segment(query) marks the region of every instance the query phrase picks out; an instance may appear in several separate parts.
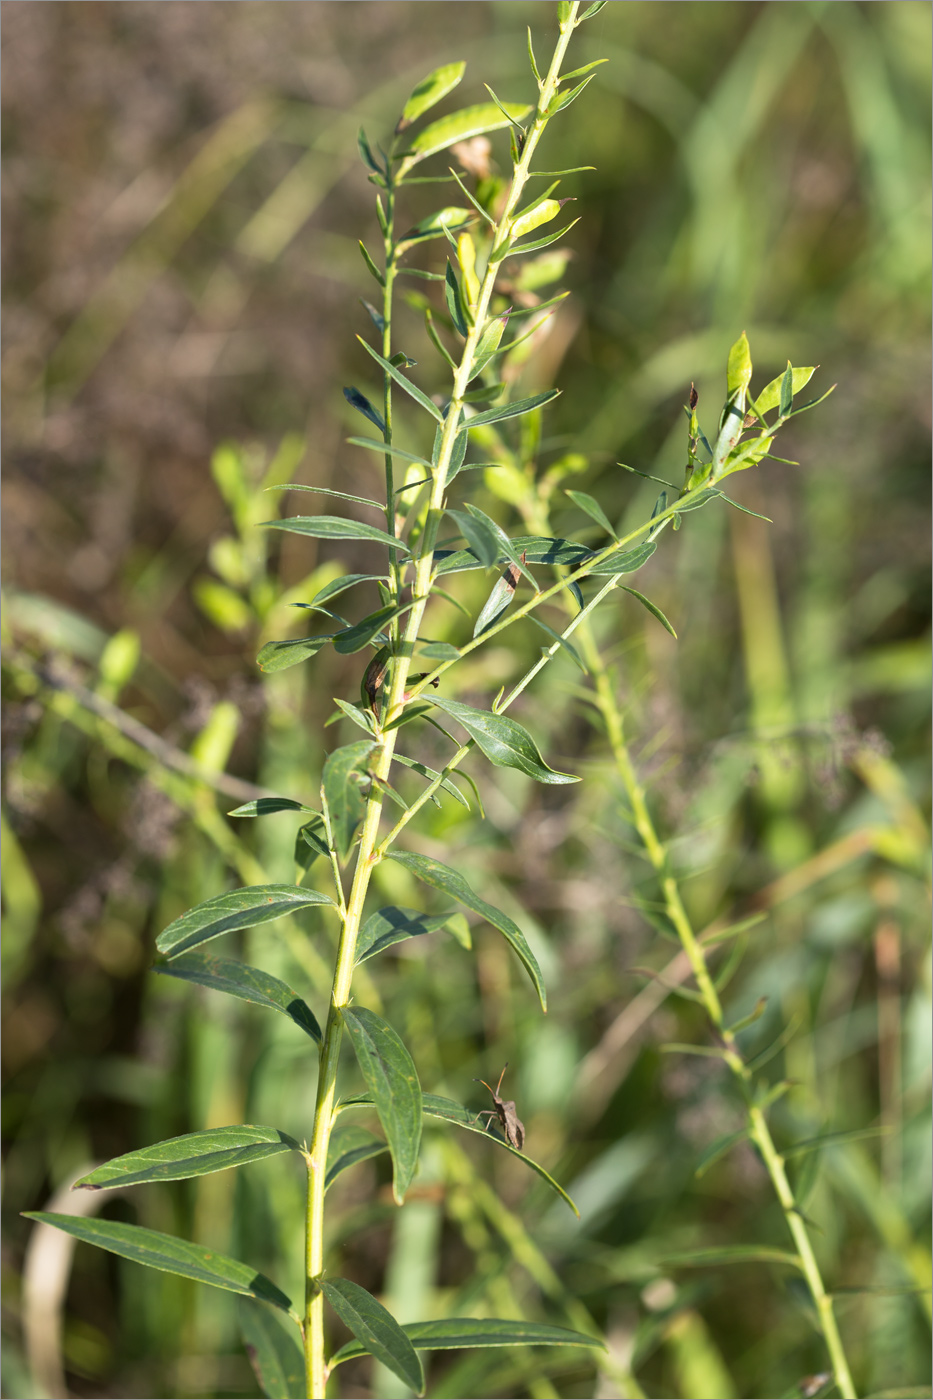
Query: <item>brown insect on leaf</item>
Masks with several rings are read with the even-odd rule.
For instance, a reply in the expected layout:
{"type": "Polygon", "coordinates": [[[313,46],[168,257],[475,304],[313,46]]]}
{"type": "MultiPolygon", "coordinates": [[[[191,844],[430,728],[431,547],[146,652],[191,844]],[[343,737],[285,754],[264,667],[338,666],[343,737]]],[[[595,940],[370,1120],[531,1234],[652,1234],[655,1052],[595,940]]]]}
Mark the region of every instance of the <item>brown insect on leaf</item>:
{"type": "Polygon", "coordinates": [[[506,1142],[518,1151],[523,1148],[525,1133],[524,1125],[518,1117],[514,1101],[505,1101],[500,1097],[499,1092],[505,1071],[508,1067],[508,1062],[505,1063],[495,1090],[484,1080],[475,1078],[474,1082],[481,1082],[489,1091],[493,1097],[494,1109],[482,1111],[477,1117],[496,1117],[500,1123],[506,1142]]]}

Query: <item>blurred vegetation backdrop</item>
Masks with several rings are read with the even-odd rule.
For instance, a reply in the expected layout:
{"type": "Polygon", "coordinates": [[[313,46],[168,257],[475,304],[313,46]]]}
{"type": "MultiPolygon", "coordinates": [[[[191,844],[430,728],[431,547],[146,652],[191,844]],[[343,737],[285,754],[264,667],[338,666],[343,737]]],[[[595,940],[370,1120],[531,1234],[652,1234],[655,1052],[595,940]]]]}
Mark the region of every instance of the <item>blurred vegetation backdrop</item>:
{"type": "MultiPolygon", "coordinates": [[[[3,4],[4,278],[4,1101],[3,1394],[21,1396],[255,1396],[231,1299],[82,1247],[37,1258],[19,1210],[42,1208],[90,1164],[174,1133],[240,1120],[307,1132],[313,1101],[302,1045],[259,1013],[148,973],[155,934],[183,909],[237,882],[294,879],[290,820],[232,825],[224,814],[259,788],[301,797],[317,792],[333,696],[356,693],[360,658],[331,656],[264,681],[253,660],[261,642],[301,630],[286,606],[355,562],[350,549],[256,530],[279,506],[259,485],[292,479],[372,495],[373,463],[344,441],[360,427],[340,388],[379,389],[359,345],[370,284],[356,242],[374,236],[373,199],[355,148],[358,124],[385,140],[413,83],[442,61],[469,61],[456,104],[530,97],[524,27],[553,32],[551,3],[181,3],[32,3],[3,4]]],[[[564,389],[544,418],[541,466],[568,451],[615,523],[643,519],[655,489],[616,463],[681,479],[686,395],[695,380],[707,432],[716,427],[727,347],[747,330],[760,386],[792,362],[822,365],[812,387],[837,391],[781,438],[800,465],[772,462],[738,479],[737,498],[774,521],[704,510],[665,540],[639,581],[676,625],[677,643],[629,599],[602,634],[660,830],[688,852],[696,920],[765,910],[727,992],[736,1017],[769,997],[746,1047],[773,1053],[766,1073],[798,1081],[774,1119],[782,1145],[828,1131],[873,1130],[792,1162],[829,1287],[850,1291],[838,1313],[861,1395],[929,1395],[930,988],[928,882],[930,279],[930,5],[834,3],[614,3],[581,32],[575,62],[607,58],[585,95],[548,134],[547,168],[593,164],[560,189],[577,197],[566,302],[528,361],[522,385],[564,389]]],[[[470,1100],[472,1075],[495,1079],[505,1059],[532,1153],[566,1185],[583,1210],[580,1223],[505,1154],[426,1136],[418,1192],[398,1213],[379,1163],[347,1174],[332,1244],[344,1272],[387,1297],[399,1319],[487,1309],[605,1330],[608,1361],[488,1352],[434,1365],[430,1395],[818,1395],[825,1360],[794,1277],[758,1259],[687,1271],[667,1262],[680,1248],[788,1243],[760,1162],[741,1145],[697,1178],[702,1153],[741,1122],[717,1061],[663,1053],[665,1042],[706,1042],[702,1016],[635,968],[682,976],[642,894],[646,878],[602,736],[574,704],[574,667],[561,661],[521,711],[554,766],[584,774],[578,788],[546,789],[501,769],[484,819],[448,803],[426,822],[423,848],[483,874],[484,894],[522,919],[553,991],[543,1020],[500,945],[482,936],[475,961],[448,939],[421,938],[381,964],[370,1002],[404,1030],[427,1088],[470,1100]]],[[[254,1168],[78,1205],[194,1237],[264,1267],[276,1256],[300,1264],[301,1181],[289,1157],[254,1168]]],[[[326,995],[329,951],[255,931],[243,940],[251,960],[326,995]]],[[[500,648],[461,680],[490,699],[516,662],[500,648]]],[[[400,1394],[360,1362],[340,1373],[346,1394],[400,1394]]],[[[508,480],[488,473],[484,509],[514,525],[508,480]]],[[[413,306],[403,342],[417,359],[424,324],[413,306]]],[[[558,531],[581,528],[568,501],[558,531]]]]}

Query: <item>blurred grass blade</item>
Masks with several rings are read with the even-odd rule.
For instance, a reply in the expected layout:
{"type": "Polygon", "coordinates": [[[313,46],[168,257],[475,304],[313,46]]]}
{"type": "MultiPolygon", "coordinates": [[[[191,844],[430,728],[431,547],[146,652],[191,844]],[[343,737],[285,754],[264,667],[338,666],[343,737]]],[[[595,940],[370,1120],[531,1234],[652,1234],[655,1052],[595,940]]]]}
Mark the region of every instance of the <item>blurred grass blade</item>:
{"type": "Polygon", "coordinates": [[[393,1189],[395,1200],[401,1205],[416,1169],[422,1130],[422,1093],[415,1066],[408,1051],[394,1029],[373,1013],[362,1007],[344,1007],[341,1013],[365,1081],[372,1095],[392,1155],[393,1165],[393,1189]]]}
{"type": "Polygon", "coordinates": [[[752,1262],[771,1263],[785,1265],[802,1272],[803,1266],[799,1256],[788,1251],[766,1246],[750,1245],[713,1246],[702,1249],[666,1254],[658,1261],[662,1268],[705,1267],[720,1264],[742,1264],[752,1262]]]}
{"type": "Polygon", "coordinates": [[[128,1186],[148,1182],[186,1179],[235,1167],[287,1151],[300,1151],[299,1142],[277,1129],[255,1125],[232,1125],[192,1133],[166,1140],[111,1160],[77,1181],[73,1189],[99,1189],[128,1186]]]}
{"type": "Polygon", "coordinates": [[[138,1263],[163,1271],[255,1298],[292,1314],[291,1300],[266,1277],[249,1266],[215,1251],[178,1238],[135,1225],[48,1212],[23,1212],[25,1218],[51,1225],[76,1238],[138,1263]]]}
{"type": "Polygon", "coordinates": [[[391,1314],[361,1286],[349,1280],[337,1278],[326,1278],[321,1281],[321,1290],[333,1309],[367,1351],[374,1356],[420,1396],[424,1391],[424,1375],[421,1362],[410,1340],[391,1314]]]}
{"type": "Polygon", "coordinates": [[[262,970],[237,961],[224,959],[205,953],[187,953],[171,960],[156,961],[153,971],[217,990],[248,1002],[276,1010],[287,1016],[313,1039],[320,1043],[322,1039],[321,1028],[312,1011],[296,991],[283,981],[262,970]]]}
{"type": "Polygon", "coordinates": [[[333,901],[327,896],[310,889],[300,889],[293,886],[275,884],[249,886],[224,893],[195,906],[170,924],[156,939],[156,949],[165,956],[174,957],[226,932],[250,928],[295,912],[306,906],[324,904],[333,905],[333,901]]]}
{"type": "Polygon", "coordinates": [[[247,1300],[242,1300],[239,1309],[240,1330],[250,1362],[267,1400],[303,1400],[306,1393],[304,1358],[298,1342],[284,1331],[271,1313],[247,1300]]]}

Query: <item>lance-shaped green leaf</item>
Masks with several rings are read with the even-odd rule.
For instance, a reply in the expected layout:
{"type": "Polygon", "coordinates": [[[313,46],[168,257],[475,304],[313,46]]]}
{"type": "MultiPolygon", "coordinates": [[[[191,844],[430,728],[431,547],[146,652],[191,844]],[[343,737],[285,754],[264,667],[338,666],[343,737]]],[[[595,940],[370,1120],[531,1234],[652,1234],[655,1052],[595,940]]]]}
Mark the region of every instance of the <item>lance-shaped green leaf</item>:
{"type": "Polygon", "coordinates": [[[506,312],[490,320],[483,331],[474,354],[472,369],[473,378],[478,375],[497,351],[511,314],[511,307],[506,312]]]}
{"type": "Polygon", "coordinates": [[[363,523],[332,516],[297,516],[273,521],[262,522],[265,527],[317,538],[373,540],[388,545],[404,554],[410,554],[410,550],[401,541],[378,528],[363,523]]]}
{"type": "Polygon", "coordinates": [[[368,581],[383,581],[384,575],[375,574],[371,575],[347,574],[334,579],[319,590],[313,597],[307,606],[319,606],[360,583],[368,581]]]}
{"type": "Polygon", "coordinates": [[[456,62],[443,65],[434,70],[416,85],[403,108],[402,116],[397,128],[399,132],[415,121],[451,91],[460,83],[466,68],[465,62],[456,62]]]}
{"type": "Polygon", "coordinates": [[[154,971],[231,995],[239,999],[277,1011],[285,1015],[317,1042],[322,1042],[321,1029],[311,1009],[295,990],[283,981],[262,970],[234,960],[224,959],[205,953],[188,953],[168,961],[156,961],[154,971]]]}
{"type": "Polygon", "coordinates": [[[295,811],[307,813],[313,813],[315,809],[292,799],[274,797],[255,799],[226,814],[231,817],[252,818],[278,813],[282,811],[295,811]]]}
{"type": "Polygon", "coordinates": [[[330,1139],[325,1186],[326,1191],[342,1173],[357,1164],[388,1151],[388,1144],[382,1139],[354,1124],[339,1122],[335,1127],[330,1139]]]}
{"type": "Polygon", "coordinates": [[[449,509],[444,513],[455,522],[460,532],[467,541],[472,551],[485,567],[490,567],[496,563],[500,553],[500,544],[497,536],[482,519],[478,519],[468,512],[449,509]]]}
{"type": "Polygon", "coordinates": [[[335,632],[328,631],[312,637],[269,642],[262,647],[257,657],[257,664],[264,674],[271,674],[289,668],[313,657],[336,636],[335,632]]]}
{"type": "MultiPolygon", "coordinates": [[[[779,405],[782,388],[786,374],[786,370],[784,375],[779,376],[770,382],[750,405],[759,416],[763,415],[779,405]]],[[[792,392],[795,396],[809,381],[818,366],[811,367],[792,367],[792,392]]]]}
{"type": "Polygon", "coordinates": [[[343,394],[348,403],[354,407],[382,431],[385,431],[385,423],[382,416],[359,390],[352,386],[343,387],[343,394]]]}
{"type": "Polygon", "coordinates": [[[530,977],[539,997],[542,1009],[546,1011],[546,992],[540,968],[521,930],[508,916],[479,897],[459,872],[432,858],[408,852],[390,851],[387,856],[408,868],[418,879],[448,895],[476,913],[499,930],[514,949],[530,977]]]}
{"type": "Polygon", "coordinates": [[[422,1130],[422,1093],[414,1062],[395,1030],[371,1011],[360,1007],[344,1007],[341,1013],[362,1073],[377,1110],[393,1159],[393,1192],[396,1200],[400,1205],[416,1170],[422,1130]]]}
{"type": "Polygon", "coordinates": [[[470,735],[490,760],[498,766],[515,768],[540,782],[550,784],[564,784],[579,781],[576,776],[554,771],[545,763],[531,736],[525,728],[508,717],[477,709],[443,697],[431,696],[432,703],[456,720],[470,735]]]}
{"type": "MultiPolygon", "coordinates": [[[[567,653],[582,673],[588,674],[587,668],[577,651],[565,636],[559,633],[537,616],[533,616],[529,619],[550,637],[556,646],[567,653]]],[[[549,654],[552,648],[545,648],[543,654],[549,654]]]]}
{"type": "Polygon", "coordinates": [[[469,444],[469,434],[465,428],[461,428],[456,435],[451,451],[445,484],[448,487],[463,467],[467,449],[469,444]]]}
{"type": "Polygon", "coordinates": [[[491,626],[508,607],[514,596],[520,575],[517,567],[510,563],[502,576],[498,579],[486,601],[476,621],[473,632],[474,639],[491,626]]]}
{"type": "MultiPolygon", "coordinates": [[[[730,349],[727,366],[727,391],[730,396],[739,391],[747,390],[750,383],[753,370],[748,340],[744,331],[730,349]]],[[[744,409],[744,398],[739,405],[744,409]]]]}
{"type": "Polygon", "coordinates": [[[450,911],[439,915],[433,915],[397,906],[386,906],[369,917],[360,929],[356,949],[356,964],[361,963],[396,943],[431,932],[442,927],[450,916],[450,911]]]}
{"type": "Polygon", "coordinates": [[[628,586],[622,585],[622,589],[636,598],[649,613],[656,618],[667,631],[676,639],[677,634],[674,628],[661,609],[642,593],[628,586]]]}
{"type": "Polygon", "coordinates": [[[73,1189],[99,1189],[121,1187],[149,1182],[185,1179],[235,1167],[284,1152],[300,1150],[299,1142],[279,1130],[261,1125],[233,1125],[182,1135],[112,1159],[76,1182],[73,1189]]]}
{"type": "Polygon", "coordinates": [[[245,887],[221,894],[199,904],[172,922],[156,939],[158,953],[174,958],[224,933],[253,927],[298,911],[310,905],[334,905],[329,897],[316,891],[283,884],[272,884],[245,887]]]}
{"type": "Polygon", "coordinates": [[[364,814],[365,801],[360,784],[360,775],[369,755],[376,746],[374,742],[362,740],[336,750],[328,756],[323,768],[322,788],[330,817],[331,827],[341,861],[345,861],[349,855],[356,829],[364,814]]]}
{"type": "MultiPolygon", "coordinates": [[[[564,1345],[605,1349],[603,1343],[597,1339],[566,1328],[521,1320],[490,1318],[454,1318],[404,1324],[403,1330],[417,1350],[443,1350],[530,1345],[564,1345]]],[[[330,1360],[331,1369],[349,1359],[366,1354],[366,1348],[357,1340],[344,1345],[330,1360]]]]}
{"type": "Polygon", "coordinates": [[[74,1237],[141,1264],[252,1297],[272,1305],[294,1316],[290,1299],[265,1276],[246,1264],[199,1245],[150,1229],[134,1225],[49,1212],[23,1212],[26,1218],[53,1226],[74,1237]]]}
{"type": "Polygon", "coordinates": [[[360,343],[367,351],[398,384],[407,393],[438,422],[443,422],[443,414],[429,398],[390,361],[386,359],[361,337],[357,337],[360,343]]]}
{"type": "Polygon", "coordinates": [[[244,1299],[239,1308],[240,1331],[252,1366],[264,1394],[270,1400],[302,1400],[306,1394],[304,1360],[301,1350],[294,1337],[285,1333],[273,1314],[244,1299]]]}
{"type": "Polygon", "coordinates": [[[564,493],[582,510],[600,525],[612,538],[616,538],[616,533],[598,501],[587,493],[574,490],[568,490],[564,493]]]}
{"type": "Polygon", "coordinates": [[[402,609],[394,605],[389,605],[369,615],[353,626],[337,634],[334,639],[335,650],[342,654],[350,654],[360,651],[378,636],[386,624],[401,613],[402,609]]]}
{"type": "MultiPolygon", "coordinates": [[[[431,782],[441,779],[439,786],[469,811],[469,803],[454,783],[449,778],[441,778],[441,774],[428,766],[404,756],[397,752],[393,756],[393,761],[408,767],[431,782]]],[[[441,806],[435,795],[436,805],[441,806]]]]}
{"type": "Polygon", "coordinates": [[[442,118],[426,127],[414,138],[399,166],[395,179],[400,180],[419,162],[453,145],[489,131],[497,130],[509,125],[510,120],[519,121],[532,110],[528,104],[503,103],[505,114],[492,102],[466,108],[442,118]]]}
{"type": "Polygon", "coordinates": [[[321,856],[328,858],[330,854],[323,818],[317,815],[297,831],[295,845],[295,862],[307,871],[315,859],[321,856]]]}
{"type": "Polygon", "coordinates": [[[720,1264],[742,1264],[756,1262],[783,1264],[803,1272],[803,1265],[799,1255],[773,1247],[753,1245],[734,1245],[732,1246],[713,1247],[668,1254],[657,1261],[661,1267],[704,1267],[720,1264]]]}
{"type": "Polygon", "coordinates": [[[389,455],[429,468],[432,464],[424,458],[399,448],[393,444],[389,444],[379,440],[362,437],[351,437],[346,440],[348,444],[362,447],[379,453],[384,456],[389,455]]]}
{"type": "Polygon", "coordinates": [[[459,281],[448,258],[445,279],[445,299],[448,311],[456,328],[465,340],[469,333],[468,319],[464,306],[459,281]]]}
{"type": "Polygon", "coordinates": [[[324,1277],[319,1285],[328,1302],[365,1350],[377,1358],[419,1396],[424,1393],[424,1376],[421,1362],[411,1342],[393,1316],[361,1286],[345,1279],[324,1277]]]}
{"type": "Polygon", "coordinates": [[[560,390],[550,390],[476,414],[467,421],[466,426],[470,429],[483,425],[522,415],[555,399],[559,394],[560,390]]]}
{"type": "Polygon", "coordinates": [[[396,251],[397,256],[413,244],[433,238],[457,232],[475,219],[473,211],[464,207],[449,206],[429,215],[404,233],[399,240],[396,251]]]}
{"type": "Polygon", "coordinates": [[[653,554],[658,546],[653,539],[626,551],[621,551],[610,556],[600,563],[594,564],[591,574],[598,576],[632,572],[642,567],[653,554]]]}

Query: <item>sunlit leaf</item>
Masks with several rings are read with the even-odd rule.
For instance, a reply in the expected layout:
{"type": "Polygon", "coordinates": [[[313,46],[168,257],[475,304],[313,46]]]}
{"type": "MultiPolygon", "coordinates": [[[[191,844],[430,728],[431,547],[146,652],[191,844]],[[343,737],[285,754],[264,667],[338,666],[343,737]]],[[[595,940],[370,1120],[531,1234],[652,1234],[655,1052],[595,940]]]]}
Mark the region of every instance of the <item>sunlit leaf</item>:
{"type": "Polygon", "coordinates": [[[532,110],[529,104],[505,104],[507,115],[503,114],[495,104],[486,103],[463,109],[440,119],[423,129],[413,140],[398,169],[397,178],[402,178],[418,162],[455,144],[468,140],[474,136],[500,129],[509,124],[509,119],[519,121],[532,110]]]}
{"type": "Polygon", "coordinates": [[[451,91],[460,83],[466,68],[465,62],[454,62],[440,66],[419,82],[413,90],[404,107],[399,127],[410,125],[451,91]]]}
{"type": "Polygon", "coordinates": [[[598,501],[587,493],[573,490],[568,490],[564,493],[582,510],[599,524],[612,538],[616,538],[616,533],[598,501]]]}
{"type": "Polygon", "coordinates": [[[284,1152],[300,1150],[299,1142],[279,1130],[259,1125],[232,1125],[187,1134],[160,1142],[113,1159],[78,1180],[73,1189],[105,1189],[158,1181],[186,1179],[228,1169],[284,1152]]]}
{"type": "Polygon", "coordinates": [[[481,519],[476,518],[468,512],[448,509],[445,514],[454,521],[472,551],[486,568],[495,564],[501,551],[498,538],[481,519]]]}
{"type": "Polygon", "coordinates": [[[257,656],[257,665],[266,675],[289,668],[313,657],[334,638],[336,632],[324,632],[311,637],[270,642],[263,646],[257,656]]]}
{"type": "MultiPolygon", "coordinates": [[[[566,1345],[604,1349],[603,1342],[578,1332],[548,1324],[496,1318],[453,1318],[404,1324],[403,1330],[417,1350],[443,1350],[530,1345],[566,1345]]],[[[331,1359],[332,1367],[352,1358],[366,1354],[366,1349],[356,1340],[344,1345],[331,1359]]]]}
{"type": "Polygon", "coordinates": [[[398,367],[385,358],[361,337],[357,337],[361,345],[382,367],[409,396],[429,413],[438,422],[443,422],[443,415],[434,403],[410,380],[404,375],[398,367]]]}
{"type": "Polygon", "coordinates": [[[559,394],[560,390],[549,390],[538,394],[481,412],[468,419],[466,425],[468,429],[522,415],[555,399],[559,394]]]}
{"type": "Polygon", "coordinates": [[[356,964],[362,962],[391,946],[406,939],[428,933],[442,927],[449,916],[449,912],[437,916],[396,906],[386,906],[367,918],[359,933],[356,948],[356,964]]]}
{"type": "Polygon", "coordinates": [[[410,550],[399,540],[380,529],[363,523],[332,516],[298,516],[261,523],[266,527],[317,538],[371,540],[386,544],[404,554],[409,554],[410,550]]]}
{"type": "Polygon", "coordinates": [[[550,784],[562,784],[579,781],[575,776],[555,771],[546,764],[527,730],[511,718],[476,709],[445,697],[431,696],[432,703],[463,726],[490,760],[498,766],[515,768],[540,782],[550,784]]]}
{"type": "Polygon", "coordinates": [[[227,815],[231,817],[246,818],[258,817],[286,811],[295,811],[307,813],[311,813],[316,810],[292,799],[272,797],[253,800],[231,811],[227,815]]]}
{"type": "Polygon", "coordinates": [[[334,649],[341,654],[352,654],[361,650],[379,636],[384,626],[395,617],[399,616],[402,611],[398,606],[390,605],[374,612],[350,628],[336,634],[334,638],[334,649]]]}
{"type": "Polygon", "coordinates": [[[349,1280],[338,1278],[323,1278],[320,1286],[328,1302],[366,1351],[374,1356],[420,1396],[424,1391],[424,1376],[421,1362],[411,1342],[391,1314],[361,1286],[349,1280]]]}
{"type": "Polygon", "coordinates": [[[360,786],[360,775],[369,755],[375,747],[375,742],[361,740],[338,749],[329,755],[324,764],[322,779],[322,788],[330,817],[331,826],[339,857],[344,862],[348,857],[358,825],[364,814],[366,802],[360,786]]]}

